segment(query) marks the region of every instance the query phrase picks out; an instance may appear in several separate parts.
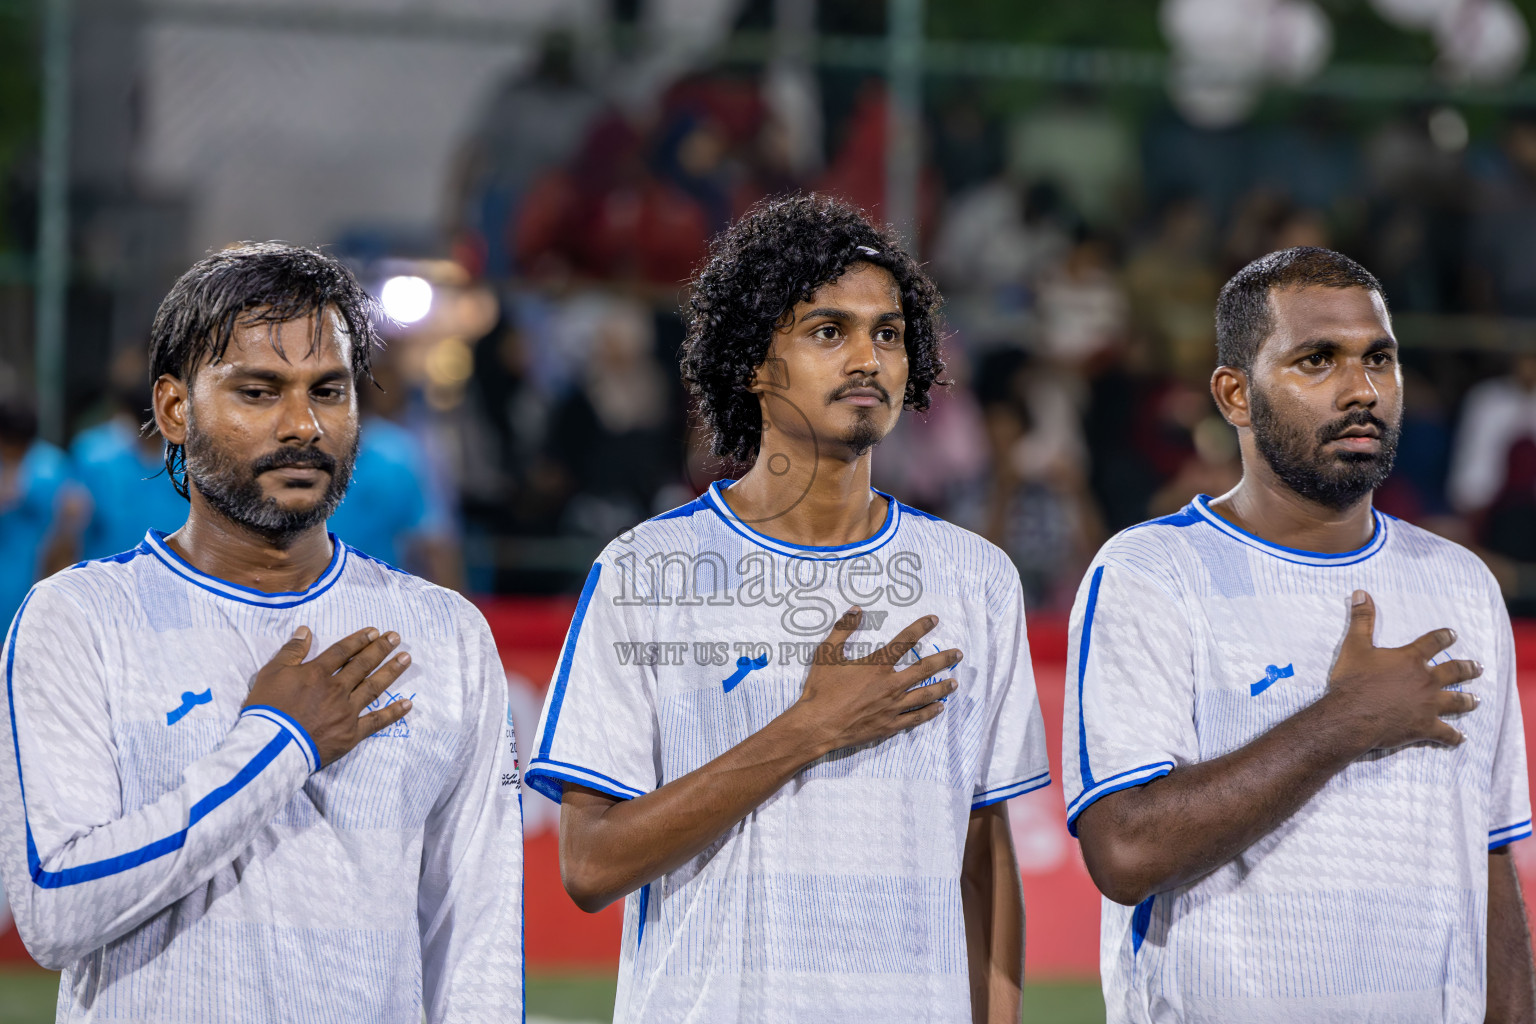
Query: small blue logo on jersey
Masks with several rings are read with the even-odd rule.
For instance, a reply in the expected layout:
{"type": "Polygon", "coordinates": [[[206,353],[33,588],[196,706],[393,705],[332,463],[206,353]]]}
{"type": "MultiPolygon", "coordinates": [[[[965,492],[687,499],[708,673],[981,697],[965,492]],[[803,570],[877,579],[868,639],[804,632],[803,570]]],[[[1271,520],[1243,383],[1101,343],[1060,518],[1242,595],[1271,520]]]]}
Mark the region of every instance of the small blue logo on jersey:
{"type": "Polygon", "coordinates": [[[723,691],[728,693],[738,686],[746,677],[752,671],[764,668],[768,663],[768,655],[765,653],[754,660],[743,656],[738,658],[736,671],[722,681],[723,691]]]}
{"type": "Polygon", "coordinates": [[[1293,677],[1294,672],[1292,663],[1282,667],[1271,665],[1267,666],[1264,679],[1250,684],[1250,690],[1251,696],[1257,696],[1261,694],[1279,680],[1293,677]]]}
{"type": "Polygon", "coordinates": [[[184,692],[181,696],[182,703],[179,707],[166,713],[167,726],[176,724],[196,707],[203,704],[208,704],[212,702],[211,689],[206,689],[200,693],[184,692]]]}

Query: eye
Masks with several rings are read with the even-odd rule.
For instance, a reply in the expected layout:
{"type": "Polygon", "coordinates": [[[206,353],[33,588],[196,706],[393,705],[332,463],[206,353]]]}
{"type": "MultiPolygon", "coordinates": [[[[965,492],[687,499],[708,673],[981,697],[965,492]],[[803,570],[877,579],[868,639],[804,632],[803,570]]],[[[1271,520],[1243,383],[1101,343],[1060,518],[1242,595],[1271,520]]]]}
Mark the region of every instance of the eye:
{"type": "Polygon", "coordinates": [[[249,400],[256,401],[261,400],[268,397],[269,393],[266,389],[258,387],[243,387],[238,389],[238,393],[243,397],[249,400]]]}
{"type": "Polygon", "coordinates": [[[328,385],[314,389],[312,393],[316,399],[323,401],[340,401],[345,400],[347,393],[344,387],[328,385]]]}
{"type": "Polygon", "coordinates": [[[1395,361],[1394,354],[1386,350],[1380,350],[1369,354],[1366,358],[1366,362],[1370,365],[1377,367],[1387,367],[1392,365],[1395,361]]]}
{"type": "Polygon", "coordinates": [[[813,336],[829,341],[836,340],[839,336],[839,328],[834,324],[828,323],[819,327],[813,332],[813,336]]]}
{"type": "Polygon", "coordinates": [[[1301,359],[1301,365],[1311,368],[1321,368],[1328,365],[1329,357],[1327,353],[1319,352],[1315,352],[1301,359]]]}
{"type": "Polygon", "coordinates": [[[895,345],[900,343],[901,339],[898,333],[894,328],[887,327],[879,330],[876,334],[877,341],[889,345],[895,345]]]}

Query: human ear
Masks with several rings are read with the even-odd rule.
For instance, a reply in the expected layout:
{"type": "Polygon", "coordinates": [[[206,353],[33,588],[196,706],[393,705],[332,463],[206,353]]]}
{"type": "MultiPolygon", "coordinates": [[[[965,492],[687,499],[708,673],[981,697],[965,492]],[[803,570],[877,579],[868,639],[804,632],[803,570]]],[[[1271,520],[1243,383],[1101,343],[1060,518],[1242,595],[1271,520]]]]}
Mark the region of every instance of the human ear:
{"type": "Polygon", "coordinates": [[[1249,378],[1243,370],[1229,366],[1219,366],[1213,373],[1210,384],[1212,396],[1224,419],[1235,428],[1245,428],[1251,425],[1249,398],[1249,378]]]}
{"type": "Polygon", "coordinates": [[[186,440],[189,393],[184,381],[165,373],[155,381],[153,387],[153,412],[157,428],[166,441],[173,445],[183,445],[186,440]]]}
{"type": "Polygon", "coordinates": [[[761,393],[770,388],[784,390],[789,387],[789,375],[786,360],[769,355],[757,369],[748,387],[749,392],[761,393]]]}

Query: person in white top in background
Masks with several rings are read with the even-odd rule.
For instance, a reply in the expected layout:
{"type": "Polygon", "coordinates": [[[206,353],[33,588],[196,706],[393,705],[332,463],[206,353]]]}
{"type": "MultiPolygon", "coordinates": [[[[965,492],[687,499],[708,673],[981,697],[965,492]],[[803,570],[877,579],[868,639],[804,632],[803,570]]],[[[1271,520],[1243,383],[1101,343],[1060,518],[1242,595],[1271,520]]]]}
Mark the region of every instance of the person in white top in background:
{"type": "Polygon", "coordinates": [[[1105,544],[1081,585],[1071,621],[1064,754],[1068,819],[1102,893],[1101,972],[1110,1022],[1385,1022],[1414,1024],[1536,1020],[1536,973],[1510,843],[1531,835],[1531,814],[1511,627],[1497,584],[1467,549],[1372,510],[1372,492],[1390,473],[1403,410],[1397,346],[1379,283],[1362,266],[1325,248],[1299,247],[1270,254],[1243,268],[1224,288],[1217,306],[1218,366],[1211,383],[1215,401],[1239,435],[1245,476],[1230,493],[1123,532],[1105,544]]]}
{"type": "Polygon", "coordinates": [[[267,242],[220,251],[193,266],[163,301],[151,337],[154,407],[171,481],[191,501],[186,523],[170,536],[152,529],[136,549],[60,572],[35,586],[8,631],[0,753],[0,869],[21,938],[39,963],[62,972],[58,1021],[420,1023],[520,1020],[523,1007],[520,786],[503,672],[484,619],[464,598],[393,569],[329,536],[324,523],[345,492],[359,443],[355,387],[368,386],[373,303],[345,267],[326,255],[267,242]]]}

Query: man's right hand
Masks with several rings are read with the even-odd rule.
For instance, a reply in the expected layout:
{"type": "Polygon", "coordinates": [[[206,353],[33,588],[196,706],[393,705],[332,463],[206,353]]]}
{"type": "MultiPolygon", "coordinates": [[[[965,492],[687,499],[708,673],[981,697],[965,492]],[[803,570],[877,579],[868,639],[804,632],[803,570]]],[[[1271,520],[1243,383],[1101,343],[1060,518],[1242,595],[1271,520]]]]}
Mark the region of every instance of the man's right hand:
{"type": "Polygon", "coordinates": [[[958,663],[963,655],[957,648],[934,653],[897,672],[893,667],[920,639],[938,625],[937,617],[929,616],[912,623],[881,648],[860,659],[846,659],[843,647],[862,621],[862,610],[855,606],[837,621],[816,654],[801,696],[791,710],[817,738],[817,747],[823,752],[875,742],[933,719],[944,709],[939,701],[957,688],[953,678],[918,686],[922,681],[958,663]]]}
{"type": "Polygon", "coordinates": [[[1431,666],[1429,660],[1455,643],[1455,632],[1448,628],[1431,631],[1401,648],[1378,648],[1373,645],[1375,610],[1373,601],[1364,590],[1353,593],[1349,628],[1331,672],[1325,701],[1357,721],[1365,750],[1388,749],[1426,740],[1455,747],[1465,736],[1441,716],[1469,713],[1479,705],[1477,695],[1445,688],[1481,676],[1482,666],[1473,660],[1454,660],[1431,666]]]}
{"type": "Polygon", "coordinates": [[[322,767],[341,757],[367,737],[402,718],[412,707],[409,699],[396,700],[367,715],[360,713],[405,671],[412,659],[405,652],[384,663],[401,641],[393,631],[382,635],[374,628],[363,629],[335,643],[311,661],[304,661],[312,642],[312,632],[302,625],[257,674],[245,704],[271,706],[290,716],[306,730],[317,747],[322,767]]]}

